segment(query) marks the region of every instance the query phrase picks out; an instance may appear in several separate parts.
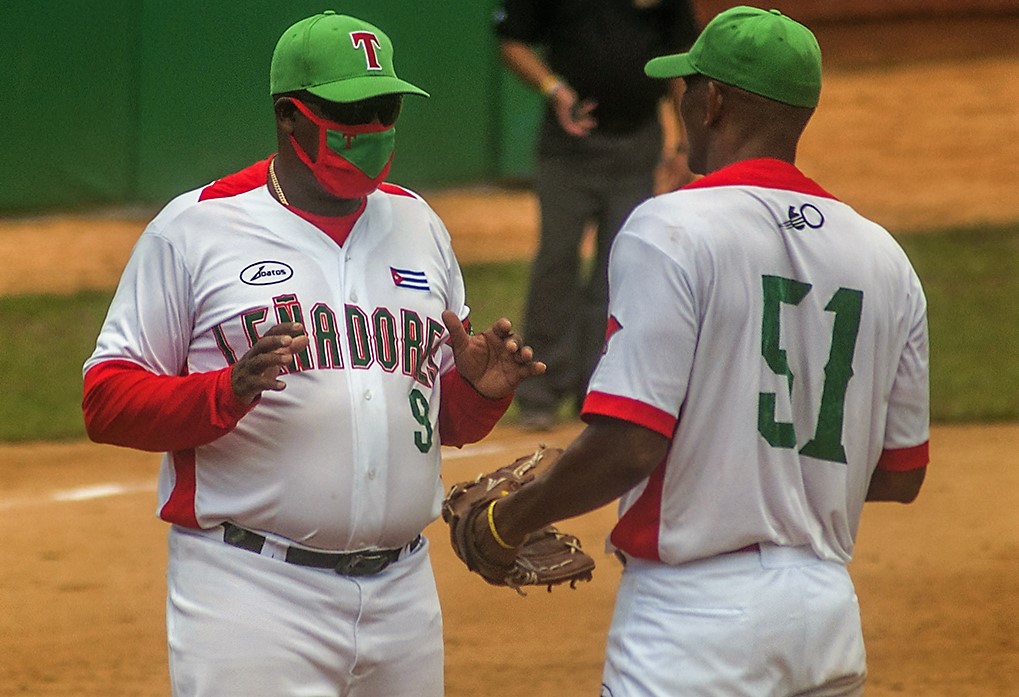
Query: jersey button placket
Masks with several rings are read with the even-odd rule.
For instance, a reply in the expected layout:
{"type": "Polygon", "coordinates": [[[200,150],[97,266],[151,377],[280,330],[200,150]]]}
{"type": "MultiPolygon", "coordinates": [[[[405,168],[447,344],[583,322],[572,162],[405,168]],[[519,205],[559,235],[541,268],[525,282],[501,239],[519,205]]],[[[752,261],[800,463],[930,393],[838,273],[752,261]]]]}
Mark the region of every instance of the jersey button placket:
{"type": "MultiPolygon", "coordinates": [[[[371,481],[375,480],[377,470],[373,467],[367,470],[367,479],[371,481]]],[[[366,389],[363,393],[363,397],[366,401],[370,401],[373,397],[373,393],[370,389],[366,389]]]]}

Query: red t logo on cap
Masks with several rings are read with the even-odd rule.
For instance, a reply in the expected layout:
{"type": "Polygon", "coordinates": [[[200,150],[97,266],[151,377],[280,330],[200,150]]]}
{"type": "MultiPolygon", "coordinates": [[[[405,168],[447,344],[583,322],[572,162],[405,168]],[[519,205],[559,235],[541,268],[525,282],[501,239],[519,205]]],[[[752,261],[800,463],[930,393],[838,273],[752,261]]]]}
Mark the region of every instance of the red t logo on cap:
{"type": "Polygon", "coordinates": [[[366,31],[356,31],[350,33],[350,37],[355,48],[360,47],[364,51],[368,70],[382,70],[382,67],[378,59],[377,50],[380,46],[380,42],[374,33],[366,31]]]}

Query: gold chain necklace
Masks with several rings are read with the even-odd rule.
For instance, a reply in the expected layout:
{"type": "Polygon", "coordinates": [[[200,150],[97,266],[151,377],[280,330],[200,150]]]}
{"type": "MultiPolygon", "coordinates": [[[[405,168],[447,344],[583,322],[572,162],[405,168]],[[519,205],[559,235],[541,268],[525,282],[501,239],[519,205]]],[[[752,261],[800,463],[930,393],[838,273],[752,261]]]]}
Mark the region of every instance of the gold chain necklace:
{"type": "Polygon", "coordinates": [[[283,192],[276,175],[274,167],[275,157],[270,161],[269,170],[270,179],[277,197],[282,204],[289,207],[289,204],[287,199],[283,192]]]}

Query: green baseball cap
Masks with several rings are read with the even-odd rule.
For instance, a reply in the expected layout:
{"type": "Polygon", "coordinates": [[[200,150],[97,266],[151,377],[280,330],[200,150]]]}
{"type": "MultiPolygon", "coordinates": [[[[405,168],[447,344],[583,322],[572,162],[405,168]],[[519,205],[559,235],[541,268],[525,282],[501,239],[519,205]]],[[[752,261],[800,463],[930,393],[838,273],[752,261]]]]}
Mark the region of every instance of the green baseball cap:
{"type": "Polygon", "coordinates": [[[808,28],[773,9],[768,11],[748,6],[736,6],[720,13],[707,24],[688,52],[654,58],[645,65],[645,73],[652,78],[672,78],[700,74],[785,104],[800,107],[817,107],[821,88],[821,53],[816,38],[808,28]]]}
{"type": "Polygon", "coordinates": [[[297,22],[285,31],[275,47],[270,68],[270,95],[305,90],[325,100],[337,102],[351,102],[388,94],[413,94],[429,97],[427,92],[397,77],[394,69],[392,42],[380,29],[362,20],[329,10],[297,22]]]}

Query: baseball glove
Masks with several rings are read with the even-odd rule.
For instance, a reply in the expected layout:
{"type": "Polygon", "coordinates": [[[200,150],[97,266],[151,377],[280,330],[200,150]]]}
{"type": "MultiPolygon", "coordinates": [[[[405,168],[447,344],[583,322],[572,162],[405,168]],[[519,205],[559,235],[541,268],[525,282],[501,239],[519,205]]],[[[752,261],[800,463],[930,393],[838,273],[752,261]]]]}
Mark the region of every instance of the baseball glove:
{"type": "Polygon", "coordinates": [[[522,586],[546,586],[551,593],[552,586],[568,582],[572,588],[579,581],[591,581],[595,561],[582,551],[579,540],[550,525],[528,535],[519,549],[513,563],[508,566],[489,559],[478,548],[474,533],[475,522],[478,516],[487,516],[490,503],[528,484],[553,464],[562,453],[562,449],[541,447],[532,454],[519,458],[510,464],[478,477],[474,481],[461,482],[452,486],[443,504],[442,519],[449,525],[451,544],[456,554],[468,568],[493,585],[511,587],[523,596],[522,586]]]}

